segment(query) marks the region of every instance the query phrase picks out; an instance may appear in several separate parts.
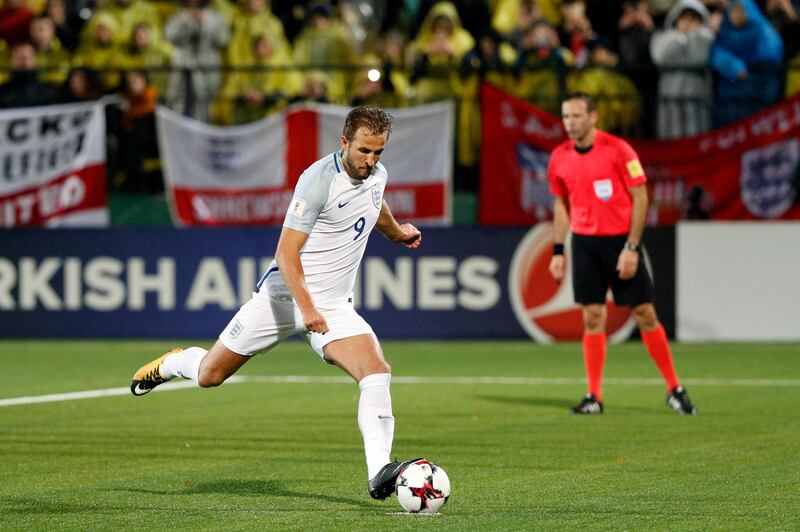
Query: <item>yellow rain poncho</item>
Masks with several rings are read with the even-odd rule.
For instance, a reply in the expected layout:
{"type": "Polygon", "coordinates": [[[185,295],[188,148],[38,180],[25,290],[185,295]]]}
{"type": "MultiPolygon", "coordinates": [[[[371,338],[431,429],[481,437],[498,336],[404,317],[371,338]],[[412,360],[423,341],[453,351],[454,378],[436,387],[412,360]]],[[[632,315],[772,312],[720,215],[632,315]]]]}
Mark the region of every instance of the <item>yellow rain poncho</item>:
{"type": "Polygon", "coordinates": [[[415,80],[411,93],[412,102],[423,103],[446,99],[454,99],[458,104],[457,148],[459,164],[470,165],[475,162],[475,147],[473,141],[475,110],[477,103],[477,85],[462,78],[458,68],[463,58],[475,45],[474,37],[462,27],[456,8],[451,2],[445,1],[434,5],[425,18],[416,39],[409,46],[410,63],[415,65],[426,64],[425,72],[415,80]],[[441,17],[448,19],[453,27],[450,35],[434,33],[434,22],[441,17]],[[447,41],[445,46],[451,53],[441,51],[442,41],[447,41]]]}

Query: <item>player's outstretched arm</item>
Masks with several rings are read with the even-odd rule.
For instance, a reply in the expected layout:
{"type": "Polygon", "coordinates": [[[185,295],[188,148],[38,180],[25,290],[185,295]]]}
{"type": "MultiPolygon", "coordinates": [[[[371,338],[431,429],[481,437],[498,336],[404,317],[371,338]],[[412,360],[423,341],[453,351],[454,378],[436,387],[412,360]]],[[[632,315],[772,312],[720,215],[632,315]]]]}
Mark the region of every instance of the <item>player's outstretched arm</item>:
{"type": "Polygon", "coordinates": [[[275,256],[282,278],[291,292],[293,297],[303,316],[304,325],[308,331],[324,334],[329,330],[325,319],[315,306],[308,290],[300,257],[300,251],[308,238],[308,234],[284,226],[281,233],[275,256]]]}
{"type": "Polygon", "coordinates": [[[392,242],[399,243],[409,248],[415,249],[419,247],[421,243],[421,233],[416,227],[409,223],[399,224],[394,217],[389,208],[387,203],[383,201],[379,217],[376,223],[376,227],[386,238],[392,242]]]}

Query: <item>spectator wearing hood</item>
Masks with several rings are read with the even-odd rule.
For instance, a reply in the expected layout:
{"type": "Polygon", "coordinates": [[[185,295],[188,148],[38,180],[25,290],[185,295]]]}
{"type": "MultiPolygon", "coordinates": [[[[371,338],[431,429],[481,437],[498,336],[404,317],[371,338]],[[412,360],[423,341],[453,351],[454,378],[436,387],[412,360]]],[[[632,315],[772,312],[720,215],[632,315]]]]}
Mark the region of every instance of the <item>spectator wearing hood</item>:
{"type": "Polygon", "coordinates": [[[235,125],[255,121],[274,111],[279,109],[300,92],[302,80],[302,75],[288,68],[291,64],[291,58],[282,40],[272,33],[265,33],[252,37],[250,59],[245,65],[250,68],[235,71],[229,75],[222,90],[225,103],[225,122],[232,121],[235,125]]]}
{"type": "Polygon", "coordinates": [[[174,52],[171,65],[180,69],[172,73],[167,94],[168,105],[176,111],[203,121],[208,121],[211,116],[211,103],[217,95],[222,84],[222,75],[216,68],[222,65],[222,54],[230,38],[230,32],[221,15],[209,7],[207,0],[182,0],[182,8],[168,20],[164,32],[165,39],[172,43],[174,52]]]}
{"type": "Polygon", "coordinates": [[[161,39],[162,20],[155,6],[148,0],[114,0],[103,7],[113,16],[118,23],[119,27],[119,37],[124,40],[120,44],[125,45],[132,34],[135,27],[141,24],[146,24],[153,30],[153,38],[156,42],[161,39]]]}
{"type": "Polygon", "coordinates": [[[668,139],[699,134],[711,129],[712,78],[707,70],[711,48],[715,35],[709,25],[709,12],[700,0],[680,0],[670,10],[665,19],[664,28],[653,35],[650,47],[652,59],[660,70],[658,89],[657,138],[668,139]]]}
{"type": "Polygon", "coordinates": [[[253,44],[255,37],[266,36],[271,46],[280,48],[279,54],[291,54],[290,47],[286,40],[282,23],[270,10],[270,3],[265,0],[241,0],[241,15],[232,22],[231,39],[227,49],[227,61],[230,66],[250,65],[255,59],[253,44]]]}
{"type": "Polygon", "coordinates": [[[145,21],[134,26],[132,34],[126,46],[121,50],[124,69],[132,69],[147,70],[149,80],[158,89],[159,95],[164,95],[167,90],[170,74],[168,70],[172,61],[173,50],[171,44],[154,36],[158,33],[145,21]]]}
{"type": "MultiPolygon", "coordinates": [[[[473,36],[476,40],[491,26],[492,12],[488,0],[448,0],[455,8],[458,15],[461,26],[473,36]]],[[[415,37],[418,33],[432,7],[437,4],[440,0],[419,0],[419,6],[415,14],[415,19],[412,23],[410,34],[415,37]]]]}
{"type": "Polygon", "coordinates": [[[466,55],[475,45],[475,39],[462,26],[455,5],[448,1],[442,1],[434,5],[426,16],[416,37],[409,47],[409,63],[413,65],[413,96],[412,101],[424,103],[452,98],[458,102],[457,157],[459,165],[470,166],[476,162],[471,143],[475,112],[476,98],[474,87],[463,78],[458,68],[466,55]]]}
{"type": "Polygon", "coordinates": [[[304,68],[303,77],[304,92],[308,100],[318,100],[323,97],[329,101],[339,104],[346,104],[353,78],[350,68],[357,63],[354,48],[346,29],[339,18],[335,16],[331,6],[325,3],[312,5],[305,27],[298,36],[294,44],[293,58],[296,65],[304,68]],[[324,96],[320,91],[324,87],[324,96]]]}
{"type": "Polygon", "coordinates": [[[597,127],[621,136],[636,136],[641,132],[639,119],[641,111],[640,97],[637,88],[629,78],[617,70],[619,58],[606,39],[600,37],[588,42],[589,56],[589,66],[572,72],[567,79],[568,93],[582,92],[593,97],[599,115],[597,127]]]}
{"type": "Polygon", "coordinates": [[[461,84],[457,69],[464,57],[475,45],[474,39],[461,25],[456,9],[452,3],[447,1],[437,3],[428,13],[416,38],[410,45],[409,50],[417,99],[422,103],[449,98],[457,98],[461,96],[461,84]]]}
{"type": "Polygon", "coordinates": [[[91,68],[101,72],[104,85],[110,89],[117,87],[120,79],[119,69],[123,63],[123,54],[118,45],[118,25],[114,18],[108,13],[97,14],[92,20],[93,24],[84,27],[84,31],[91,33],[74,54],[72,64],[76,66],[91,68]]]}
{"type": "Polygon", "coordinates": [[[715,125],[723,126],[743,118],[776,101],[782,93],[781,73],[783,57],[783,45],[779,34],[760,11],[754,0],[732,0],[725,12],[715,41],[712,47],[710,60],[712,68],[719,74],[715,90],[715,125]]]}
{"type": "Polygon", "coordinates": [[[153,5],[147,0],[107,0],[99,3],[97,9],[83,27],[80,37],[82,45],[93,40],[97,30],[95,26],[101,20],[106,23],[105,17],[113,19],[114,29],[114,44],[121,48],[126,46],[134,28],[140,24],[146,24],[153,28],[155,40],[160,40],[162,23],[159,14],[153,5]]]}

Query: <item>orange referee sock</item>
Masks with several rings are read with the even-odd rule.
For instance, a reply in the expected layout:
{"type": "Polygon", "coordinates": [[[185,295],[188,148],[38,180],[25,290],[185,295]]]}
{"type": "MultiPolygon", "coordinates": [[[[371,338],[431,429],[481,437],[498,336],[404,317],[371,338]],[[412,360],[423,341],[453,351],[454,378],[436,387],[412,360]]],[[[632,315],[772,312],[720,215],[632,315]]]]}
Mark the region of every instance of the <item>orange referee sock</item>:
{"type": "Polygon", "coordinates": [[[647,351],[656,364],[666,383],[669,391],[680,385],[675,370],[670,348],[666,334],[662,324],[659,324],[656,329],[649,331],[641,331],[642,339],[647,351]]]}
{"type": "Polygon", "coordinates": [[[604,332],[598,333],[590,333],[584,332],[582,343],[583,343],[584,361],[587,378],[588,392],[593,395],[598,401],[602,401],[602,380],[604,364],[606,359],[607,347],[606,335],[604,332]]]}

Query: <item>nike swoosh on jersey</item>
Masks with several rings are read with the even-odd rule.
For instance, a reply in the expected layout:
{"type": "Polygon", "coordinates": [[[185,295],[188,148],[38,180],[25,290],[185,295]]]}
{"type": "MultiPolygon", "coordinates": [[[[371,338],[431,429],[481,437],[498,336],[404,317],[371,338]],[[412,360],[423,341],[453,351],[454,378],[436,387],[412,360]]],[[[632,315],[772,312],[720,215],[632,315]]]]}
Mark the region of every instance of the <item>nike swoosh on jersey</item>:
{"type": "Polygon", "coordinates": [[[349,201],[347,202],[343,202],[345,203],[340,202],[338,205],[339,208],[343,208],[344,207],[351,202],[349,201]]]}

